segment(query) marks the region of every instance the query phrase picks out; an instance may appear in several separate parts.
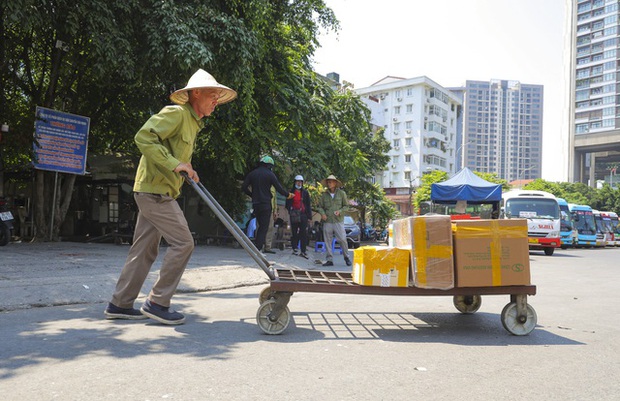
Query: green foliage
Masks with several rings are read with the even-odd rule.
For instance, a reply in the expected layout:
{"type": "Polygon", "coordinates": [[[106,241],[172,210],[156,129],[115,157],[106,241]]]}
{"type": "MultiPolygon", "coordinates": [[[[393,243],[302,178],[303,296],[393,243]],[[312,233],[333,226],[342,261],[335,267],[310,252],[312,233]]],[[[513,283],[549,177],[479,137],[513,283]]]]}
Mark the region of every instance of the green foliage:
{"type": "Polygon", "coordinates": [[[522,187],[525,189],[542,190],[551,193],[557,197],[563,198],[569,203],[588,205],[597,210],[620,212],[620,189],[613,189],[607,184],[598,190],[582,183],[565,183],[549,182],[542,179],[538,179],[522,187]]]}
{"type": "MultiPolygon", "coordinates": [[[[311,70],[311,58],[318,47],[318,30],[338,30],[338,20],[322,0],[282,0],[260,1],[223,0],[187,0],[179,3],[169,0],[59,0],[44,2],[34,0],[15,0],[0,4],[0,84],[3,94],[0,106],[0,120],[11,125],[5,153],[11,155],[6,162],[9,169],[30,168],[35,106],[39,105],[90,117],[89,154],[139,154],[132,138],[147,118],[167,104],[170,91],[184,86],[190,76],[199,68],[209,71],[222,83],[238,91],[238,99],[217,109],[197,141],[193,162],[205,185],[232,215],[243,212],[245,200],[237,184],[263,154],[271,154],[276,161],[276,172],[283,182],[289,182],[294,174],[303,173],[308,182],[318,181],[333,172],[353,189],[386,164],[389,145],[380,133],[371,134],[369,123],[369,111],[355,94],[347,91],[338,92],[331,89],[326,81],[311,70]]],[[[46,188],[36,202],[49,202],[51,174],[43,173],[46,188]]],[[[51,206],[41,211],[43,220],[51,211],[51,206]]]]}

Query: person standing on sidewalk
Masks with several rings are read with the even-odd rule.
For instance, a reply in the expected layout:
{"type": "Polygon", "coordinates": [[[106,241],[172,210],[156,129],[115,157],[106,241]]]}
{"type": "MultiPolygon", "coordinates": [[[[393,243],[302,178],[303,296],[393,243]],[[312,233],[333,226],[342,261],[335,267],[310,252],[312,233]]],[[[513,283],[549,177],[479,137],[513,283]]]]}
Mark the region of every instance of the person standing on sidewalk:
{"type": "Polygon", "coordinates": [[[326,179],[322,181],[322,185],[328,187],[320,197],[317,212],[320,213],[323,224],[323,233],[326,250],[326,260],[322,266],[333,266],[333,251],[332,246],[334,235],[341,247],[346,265],[351,266],[351,261],[348,254],[348,249],[345,229],[344,226],[344,213],[349,207],[346,193],[341,189],[342,183],[333,175],[329,175],[326,179]]]}
{"type": "Polygon", "coordinates": [[[246,176],[242,186],[242,191],[252,198],[252,205],[257,221],[258,228],[255,239],[256,246],[259,251],[263,251],[263,247],[265,244],[268,227],[272,213],[272,203],[271,186],[275,187],[276,191],[287,198],[291,198],[293,195],[286,191],[273,172],[274,160],[269,156],[264,156],[259,160],[259,165],[246,176]]]}
{"type": "Polygon", "coordinates": [[[187,221],[176,199],[180,194],[184,179],[179,173],[185,172],[191,180],[199,182],[198,174],[191,165],[191,159],[197,135],[204,126],[204,117],[210,116],[217,106],[233,100],[238,95],[235,91],[219,83],[206,71],[199,69],[189,80],[185,87],[171,94],[169,99],[177,105],[166,106],[158,113],[150,117],[135,136],[135,141],[142,154],[136,174],[134,188],[134,198],[139,209],[132,245],[118,280],[115,291],[104,313],[107,319],[144,319],[148,317],[168,325],[182,324],[185,320],[185,315],[170,309],[171,300],[193,251],[194,243],[187,221]],[[158,254],[162,236],[169,245],[161,266],[158,278],[140,310],[134,309],[134,303],[158,254]]]}
{"type": "Polygon", "coordinates": [[[289,212],[292,233],[291,244],[294,255],[299,255],[307,259],[308,257],[306,250],[308,239],[308,221],[311,221],[312,217],[311,200],[308,191],[303,187],[304,179],[302,175],[296,175],[294,186],[291,191],[293,198],[286,200],[286,208],[289,212]]]}

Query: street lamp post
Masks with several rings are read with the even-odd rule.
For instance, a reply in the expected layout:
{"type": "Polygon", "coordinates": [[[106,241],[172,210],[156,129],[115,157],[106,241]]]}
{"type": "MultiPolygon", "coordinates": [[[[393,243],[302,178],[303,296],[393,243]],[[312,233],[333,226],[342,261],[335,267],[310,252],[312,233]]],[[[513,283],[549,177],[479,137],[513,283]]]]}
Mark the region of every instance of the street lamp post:
{"type": "MultiPolygon", "coordinates": [[[[537,166],[533,165],[525,169],[523,169],[517,177],[517,181],[521,180],[521,176],[522,178],[527,170],[528,171],[533,169],[537,166]]],[[[522,185],[519,186],[522,187],[522,185]]]]}
{"type": "MultiPolygon", "coordinates": [[[[458,157],[459,153],[460,152],[462,148],[466,147],[466,145],[470,144],[475,142],[475,140],[471,139],[466,142],[462,143],[457,149],[455,153],[455,158],[458,157]]],[[[463,165],[459,166],[462,168],[465,163],[462,163],[463,165]]]]}

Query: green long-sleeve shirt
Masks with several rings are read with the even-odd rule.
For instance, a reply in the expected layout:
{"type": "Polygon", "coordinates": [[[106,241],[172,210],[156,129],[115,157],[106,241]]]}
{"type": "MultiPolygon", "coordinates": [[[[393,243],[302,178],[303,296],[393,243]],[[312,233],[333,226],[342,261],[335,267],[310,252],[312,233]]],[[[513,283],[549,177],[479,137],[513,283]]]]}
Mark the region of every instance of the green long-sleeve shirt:
{"type": "Polygon", "coordinates": [[[142,154],[135,178],[134,191],[168,195],[174,198],[178,197],[183,183],[183,177],[173,171],[180,163],[190,163],[197,134],[203,128],[204,123],[189,104],[165,106],[159,113],[152,116],[142,127],[135,136],[135,141],[142,154]]]}
{"type": "Polygon", "coordinates": [[[348,201],[346,193],[342,190],[336,189],[333,198],[328,189],[323,193],[319,199],[317,211],[319,214],[328,216],[327,217],[326,223],[342,223],[344,220],[344,213],[349,209],[348,201]],[[334,215],[335,210],[340,212],[338,216],[334,215]]]}

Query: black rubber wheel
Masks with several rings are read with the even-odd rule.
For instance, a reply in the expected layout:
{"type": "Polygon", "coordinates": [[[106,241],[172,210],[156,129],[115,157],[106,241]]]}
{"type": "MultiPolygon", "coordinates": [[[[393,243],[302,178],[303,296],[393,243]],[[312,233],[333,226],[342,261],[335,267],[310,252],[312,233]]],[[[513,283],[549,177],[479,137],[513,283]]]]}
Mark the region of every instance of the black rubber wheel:
{"type": "Polygon", "coordinates": [[[546,256],[552,256],[554,252],[555,248],[549,247],[548,247],[544,249],[544,252],[546,256]]]}

